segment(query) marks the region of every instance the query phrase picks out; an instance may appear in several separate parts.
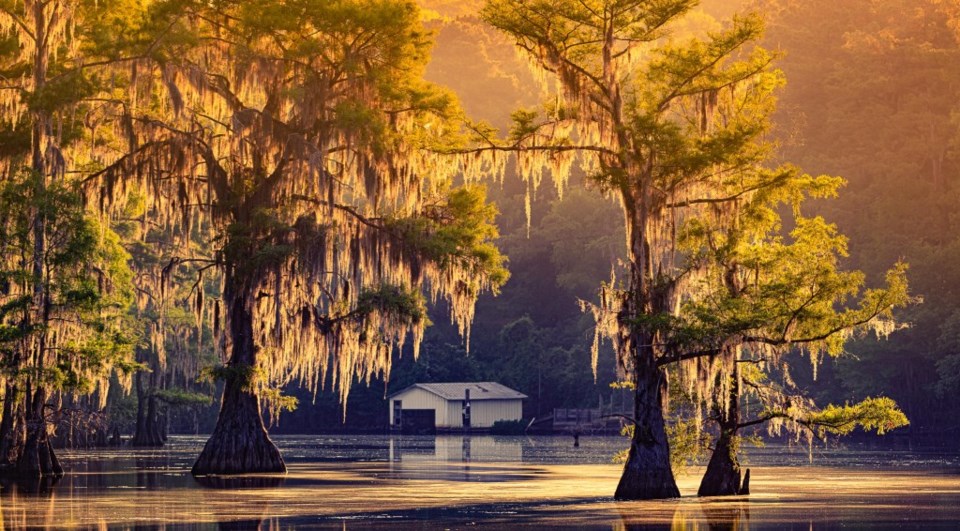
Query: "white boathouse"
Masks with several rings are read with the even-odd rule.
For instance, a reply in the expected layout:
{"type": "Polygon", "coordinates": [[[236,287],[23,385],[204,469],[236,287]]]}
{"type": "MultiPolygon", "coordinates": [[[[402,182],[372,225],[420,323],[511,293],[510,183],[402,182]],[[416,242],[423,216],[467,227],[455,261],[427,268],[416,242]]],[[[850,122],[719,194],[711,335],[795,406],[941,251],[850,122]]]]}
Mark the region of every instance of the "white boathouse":
{"type": "Polygon", "coordinates": [[[390,427],[409,433],[427,433],[439,430],[488,429],[497,421],[516,421],[522,419],[522,401],[526,395],[495,382],[471,382],[467,383],[418,383],[388,396],[390,408],[390,427]]]}

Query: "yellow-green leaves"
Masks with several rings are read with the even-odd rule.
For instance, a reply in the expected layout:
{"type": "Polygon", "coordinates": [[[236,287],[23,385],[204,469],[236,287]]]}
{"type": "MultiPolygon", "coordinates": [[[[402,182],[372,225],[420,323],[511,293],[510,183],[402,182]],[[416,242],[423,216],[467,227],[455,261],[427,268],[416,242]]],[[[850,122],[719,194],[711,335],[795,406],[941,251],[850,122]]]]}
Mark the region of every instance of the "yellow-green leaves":
{"type": "Polygon", "coordinates": [[[910,424],[907,418],[897,405],[895,401],[887,397],[869,398],[853,405],[847,404],[841,406],[829,405],[820,411],[809,416],[805,421],[822,435],[828,433],[840,435],[848,434],[858,426],[865,431],[875,431],[881,435],[890,430],[910,424]]]}
{"type": "Polygon", "coordinates": [[[494,205],[486,203],[486,189],[479,185],[471,185],[453,190],[445,197],[436,202],[429,202],[418,216],[406,218],[398,218],[389,222],[391,227],[400,233],[404,241],[426,257],[437,262],[441,268],[451,271],[462,269],[466,274],[460,279],[473,293],[488,288],[496,292],[510,276],[505,267],[506,257],[501,255],[495,244],[499,234],[494,222],[498,213],[494,205]]]}

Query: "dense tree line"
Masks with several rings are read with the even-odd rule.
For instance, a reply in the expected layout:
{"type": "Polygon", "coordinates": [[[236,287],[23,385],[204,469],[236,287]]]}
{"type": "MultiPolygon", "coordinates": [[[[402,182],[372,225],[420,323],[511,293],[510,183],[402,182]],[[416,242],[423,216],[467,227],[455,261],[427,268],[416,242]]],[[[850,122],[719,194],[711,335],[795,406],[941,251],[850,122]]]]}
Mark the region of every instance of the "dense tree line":
{"type": "Polygon", "coordinates": [[[816,210],[833,220],[850,239],[848,264],[876,278],[887,264],[899,259],[909,263],[912,291],[924,300],[903,312],[902,321],[910,325],[884,340],[861,340],[847,347],[851,355],[823,363],[814,382],[811,372],[796,375],[822,399],[836,402],[859,399],[883,392],[896,399],[911,419],[911,427],[898,433],[918,444],[952,446],[957,428],[957,344],[952,340],[956,313],[957,255],[957,129],[955,120],[957,85],[956,57],[960,50],[956,32],[957,10],[954,2],[923,1],[919,2],[854,2],[841,7],[825,2],[760,2],[755,5],[771,15],[766,42],[787,52],[781,64],[790,82],[783,92],[776,122],[784,156],[810,170],[844,175],[848,182],[837,200],[816,205],[816,210]]]}

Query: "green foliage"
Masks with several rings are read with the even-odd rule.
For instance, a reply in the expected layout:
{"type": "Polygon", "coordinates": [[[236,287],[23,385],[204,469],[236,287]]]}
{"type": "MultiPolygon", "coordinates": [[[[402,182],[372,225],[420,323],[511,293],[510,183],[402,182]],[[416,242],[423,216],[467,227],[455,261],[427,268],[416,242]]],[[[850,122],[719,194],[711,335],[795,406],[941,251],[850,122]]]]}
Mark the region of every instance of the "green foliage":
{"type": "Polygon", "coordinates": [[[688,472],[690,466],[701,465],[709,458],[709,450],[711,439],[710,434],[703,429],[698,419],[692,418],[675,417],[673,421],[667,424],[667,435],[670,442],[671,462],[671,467],[676,475],[683,475],[688,472]]]}
{"type": "Polygon", "coordinates": [[[262,405],[266,411],[267,415],[268,423],[272,424],[277,422],[282,412],[291,412],[296,410],[299,402],[296,397],[283,394],[280,389],[269,387],[264,387],[259,390],[258,394],[262,401],[262,405]]]}
{"type": "MultiPolygon", "coordinates": [[[[799,218],[795,229],[791,233],[792,242],[784,242],[774,233],[768,233],[765,240],[752,240],[717,250],[715,258],[720,265],[712,281],[713,293],[701,301],[688,303],[686,310],[693,320],[685,331],[688,338],[722,343],[726,338],[741,337],[745,340],[777,347],[800,346],[816,353],[822,351],[834,356],[840,355],[851,333],[872,329],[884,336],[895,330],[892,311],[913,301],[908,290],[905,264],[896,264],[886,275],[886,286],[862,291],[864,276],[861,272],[839,270],[840,259],[846,255],[846,239],[838,235],[835,227],[818,218],[809,219],[799,218]],[[730,276],[735,276],[736,286],[728,286],[730,276]]],[[[709,279],[703,285],[711,286],[709,279]]]]}
{"type": "Polygon", "coordinates": [[[34,173],[24,171],[0,184],[0,278],[5,288],[0,294],[0,347],[9,368],[21,366],[26,362],[23,346],[42,339],[57,341],[54,355],[38,358],[30,370],[54,389],[67,389],[89,394],[106,382],[107,375],[114,370],[127,376],[140,366],[131,360],[136,337],[126,311],[132,300],[131,274],[127,262],[129,258],[115,234],[86,213],[79,193],[68,185],[56,182],[44,184],[34,173]],[[43,254],[39,256],[43,274],[41,278],[35,277],[36,219],[43,219],[43,254]],[[39,291],[43,294],[46,310],[40,312],[34,295],[39,291]]]}
{"type": "Polygon", "coordinates": [[[461,280],[469,285],[472,292],[479,292],[479,285],[474,284],[483,276],[487,276],[496,291],[509,279],[509,273],[505,267],[506,260],[494,243],[500,235],[494,222],[498,212],[494,205],[486,203],[486,188],[479,185],[470,185],[452,190],[443,200],[426,205],[420,215],[413,217],[395,218],[387,222],[389,229],[400,233],[404,242],[427,258],[434,261],[444,270],[455,263],[469,274],[461,280]]]}
{"type": "Polygon", "coordinates": [[[515,142],[523,139],[537,132],[541,126],[541,120],[540,113],[536,110],[527,110],[521,109],[514,111],[511,115],[512,125],[510,130],[509,139],[515,142]]]}
{"type": "Polygon", "coordinates": [[[167,388],[155,391],[154,394],[159,400],[171,406],[204,406],[212,404],[213,398],[208,395],[180,388],[167,388]]]}
{"type": "Polygon", "coordinates": [[[205,382],[212,383],[218,381],[238,382],[245,389],[250,391],[254,390],[263,383],[264,372],[263,369],[248,365],[222,365],[218,366],[209,366],[202,368],[197,378],[197,382],[205,382]]]}
{"type": "Polygon", "coordinates": [[[383,315],[388,315],[395,319],[415,324],[427,319],[426,301],[422,293],[416,290],[410,290],[384,284],[377,289],[367,289],[358,298],[355,314],[361,318],[375,311],[383,315]]]}
{"type": "Polygon", "coordinates": [[[842,435],[848,434],[858,426],[865,431],[875,431],[881,435],[892,429],[908,425],[908,419],[892,399],[884,397],[866,399],[853,405],[847,404],[841,406],[829,405],[822,410],[810,416],[806,421],[819,433],[821,437],[827,433],[842,435]]]}
{"type": "MultiPolygon", "coordinates": [[[[281,412],[290,412],[296,410],[299,401],[296,397],[283,394],[282,390],[270,385],[264,369],[260,367],[234,364],[227,366],[210,366],[202,368],[198,377],[198,382],[213,382],[221,380],[241,385],[244,391],[254,393],[261,398],[263,407],[267,413],[269,422],[276,422],[281,412]]],[[[191,400],[193,404],[199,404],[210,397],[186,391],[169,389],[156,391],[156,396],[160,397],[169,396],[174,398],[191,400]]]]}
{"type": "Polygon", "coordinates": [[[239,271],[251,275],[261,271],[275,269],[283,265],[298,249],[286,236],[294,229],[301,231],[305,228],[303,224],[293,226],[284,220],[283,213],[275,208],[256,208],[249,216],[230,224],[218,240],[222,240],[222,252],[224,257],[237,267],[239,271]]]}

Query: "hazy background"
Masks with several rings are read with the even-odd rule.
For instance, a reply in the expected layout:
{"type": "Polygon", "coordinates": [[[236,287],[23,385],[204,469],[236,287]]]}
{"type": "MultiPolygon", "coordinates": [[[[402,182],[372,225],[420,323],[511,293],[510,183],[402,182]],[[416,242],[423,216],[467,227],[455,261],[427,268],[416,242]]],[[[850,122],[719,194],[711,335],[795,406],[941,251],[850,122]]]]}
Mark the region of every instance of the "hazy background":
{"type": "MultiPolygon", "coordinates": [[[[852,401],[885,393],[897,400],[912,421],[911,427],[888,436],[885,441],[943,442],[956,448],[960,423],[960,242],[957,229],[958,127],[960,120],[960,2],[953,0],[711,0],[690,17],[686,32],[709,31],[738,10],[755,9],[765,14],[769,24],[763,46],[785,53],[779,63],[788,78],[774,127],[783,160],[793,162],[810,173],[840,175],[849,180],[839,199],[811,204],[805,214],[821,213],[850,237],[849,267],[863,269],[874,283],[900,257],[909,263],[912,291],[925,301],[901,314],[911,327],[883,341],[867,340],[849,344],[849,354],[839,360],[824,360],[815,383],[809,364],[799,363],[795,379],[822,403],[852,401]]],[[[497,299],[487,296],[479,302],[469,356],[440,307],[431,312],[436,325],[430,330],[418,364],[408,354],[395,366],[388,390],[382,382],[352,390],[346,424],[340,425],[342,412],[333,393],[321,393],[315,398],[291,389],[302,400],[299,410],[283,416],[274,431],[291,433],[337,429],[368,429],[386,426],[387,410],[383,395],[419,381],[496,380],[532,397],[525,404],[527,418],[547,413],[554,407],[595,407],[601,396],[609,400],[615,373],[612,354],[603,355],[596,383],[588,363],[593,321],[578,310],[577,298],[591,299],[623,249],[620,208],[577,182],[561,201],[548,184],[537,192],[529,238],[524,215],[522,183],[508,174],[505,184],[487,184],[500,210],[501,247],[510,258],[511,279],[497,299]]],[[[539,93],[525,65],[519,62],[511,44],[481,23],[475,15],[482,0],[421,0],[430,29],[436,31],[436,46],[428,77],[455,90],[472,116],[505,127],[514,108],[535,106],[539,93]]]]}

